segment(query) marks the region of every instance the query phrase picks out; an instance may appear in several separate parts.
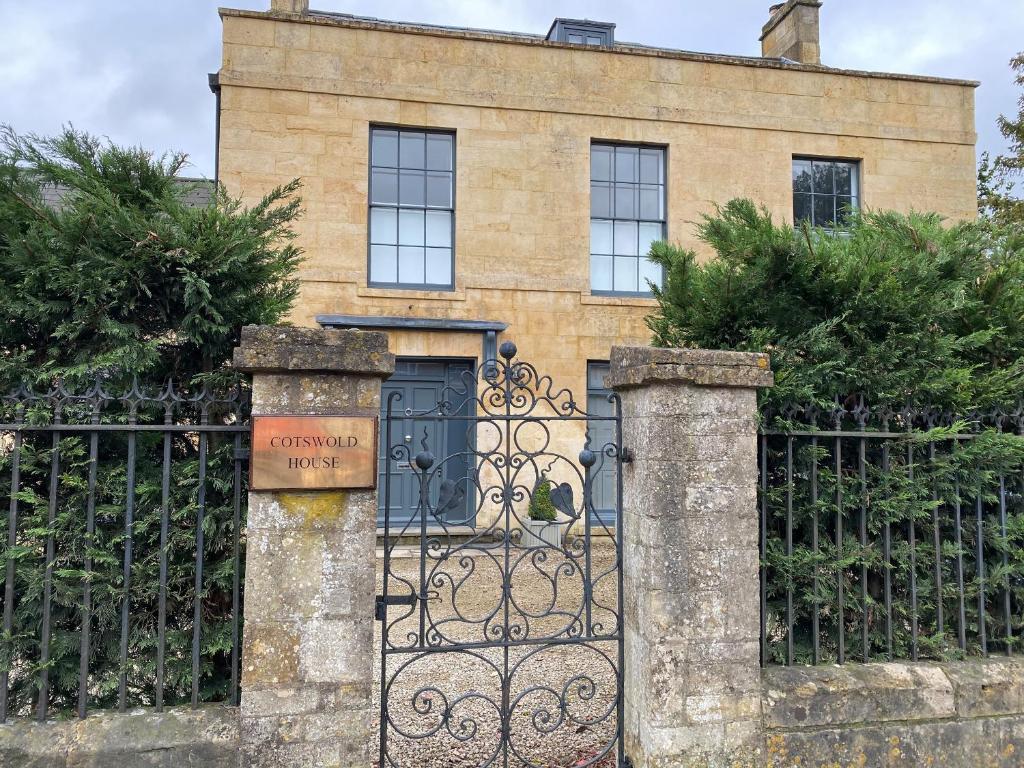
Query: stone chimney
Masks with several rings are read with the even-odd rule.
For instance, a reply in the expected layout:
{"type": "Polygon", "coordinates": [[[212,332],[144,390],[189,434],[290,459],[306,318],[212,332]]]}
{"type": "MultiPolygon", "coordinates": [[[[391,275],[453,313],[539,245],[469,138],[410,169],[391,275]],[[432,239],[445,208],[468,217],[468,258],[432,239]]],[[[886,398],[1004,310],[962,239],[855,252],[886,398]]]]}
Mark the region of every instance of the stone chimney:
{"type": "Polygon", "coordinates": [[[822,4],[821,0],[788,0],[770,7],[770,19],[762,29],[761,41],[762,45],[762,56],[768,58],[783,58],[803,64],[820,64],[819,10],[822,4]]]}
{"type": "Polygon", "coordinates": [[[270,11],[273,13],[296,14],[307,14],[309,10],[309,0],[271,0],[270,5],[270,11]]]}

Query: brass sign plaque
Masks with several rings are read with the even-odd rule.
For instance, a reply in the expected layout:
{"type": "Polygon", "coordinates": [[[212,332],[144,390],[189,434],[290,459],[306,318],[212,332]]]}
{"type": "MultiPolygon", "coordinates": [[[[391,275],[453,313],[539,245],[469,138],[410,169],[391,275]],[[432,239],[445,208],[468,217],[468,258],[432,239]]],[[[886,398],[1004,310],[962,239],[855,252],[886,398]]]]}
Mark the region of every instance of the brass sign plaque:
{"type": "Polygon", "coordinates": [[[377,419],[373,417],[329,416],[254,416],[252,420],[251,490],[293,490],[370,489],[377,487],[377,419]]]}

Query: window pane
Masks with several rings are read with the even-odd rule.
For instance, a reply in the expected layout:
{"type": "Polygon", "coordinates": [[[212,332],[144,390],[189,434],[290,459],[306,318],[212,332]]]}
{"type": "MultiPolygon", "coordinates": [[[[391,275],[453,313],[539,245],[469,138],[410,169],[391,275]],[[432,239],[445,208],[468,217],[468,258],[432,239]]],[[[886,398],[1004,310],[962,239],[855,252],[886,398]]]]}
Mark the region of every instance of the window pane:
{"type": "Polygon", "coordinates": [[[852,169],[849,164],[841,163],[837,163],[835,167],[835,178],[836,194],[848,196],[852,194],[852,169]]]}
{"type": "Polygon", "coordinates": [[[634,147],[615,147],[615,180],[621,182],[638,182],[638,149],[634,147]]]}
{"type": "Polygon", "coordinates": [[[637,185],[621,183],[615,183],[615,206],[614,217],[632,219],[637,217],[637,206],[636,199],[637,185]]]}
{"type": "Polygon", "coordinates": [[[613,151],[611,147],[595,145],[591,147],[591,181],[611,181],[611,176],[613,151]]]}
{"type": "Polygon", "coordinates": [[[611,185],[607,183],[591,183],[591,216],[594,218],[612,218],[611,192],[611,185]]]}
{"type": "Polygon", "coordinates": [[[591,255],[591,290],[608,291],[612,290],[612,256],[591,255]]]}
{"type": "Polygon", "coordinates": [[[586,45],[600,46],[602,43],[602,38],[594,36],[587,36],[586,41],[586,45]]]}
{"type": "Polygon", "coordinates": [[[451,208],[451,173],[434,173],[428,173],[426,177],[426,205],[434,207],[451,208]]]}
{"type": "Polygon", "coordinates": [[[451,285],[451,250],[447,248],[426,248],[426,269],[425,282],[432,284],[443,285],[451,285]]]}
{"type": "Polygon", "coordinates": [[[370,198],[372,203],[393,204],[397,204],[398,200],[397,191],[397,172],[393,170],[385,170],[373,169],[371,179],[371,193],[370,198]]]}
{"type": "Polygon", "coordinates": [[[660,184],[663,183],[663,152],[660,150],[645,149],[640,152],[640,183],[660,184]]]}
{"type": "Polygon", "coordinates": [[[855,163],[850,164],[851,172],[851,194],[855,201],[855,205],[860,203],[856,200],[859,198],[859,164],[855,163]]]}
{"type": "Polygon", "coordinates": [[[852,198],[847,196],[837,196],[836,201],[836,206],[837,222],[841,224],[848,223],[851,211],[855,210],[852,198]]]}
{"type": "Polygon", "coordinates": [[[639,255],[643,256],[648,254],[652,243],[663,239],[663,228],[661,224],[641,223],[639,226],[639,255]]]}
{"type": "Polygon", "coordinates": [[[568,43],[583,44],[584,39],[582,34],[574,33],[568,33],[566,38],[568,43]]]}
{"type": "Polygon", "coordinates": [[[452,170],[452,136],[440,134],[428,134],[426,140],[426,160],[428,169],[448,171],[452,170]]]}
{"type": "Polygon", "coordinates": [[[404,283],[418,283],[422,284],[424,281],[424,249],[421,247],[399,247],[399,282],[404,283]]]}
{"type": "Polygon", "coordinates": [[[834,164],[829,162],[818,162],[812,162],[813,187],[814,194],[834,194],[834,164]]]}
{"type": "Polygon", "coordinates": [[[443,247],[447,248],[451,246],[451,214],[446,211],[442,212],[436,211],[426,211],[426,245],[431,246],[443,247]]]}
{"type": "Polygon", "coordinates": [[[400,135],[400,166],[404,168],[425,169],[425,134],[420,132],[402,131],[400,135]]]}
{"type": "Polygon", "coordinates": [[[370,239],[372,243],[395,244],[397,235],[397,218],[395,209],[385,208],[371,208],[370,215],[370,239]]]}
{"type": "Polygon", "coordinates": [[[835,222],[835,197],[830,195],[815,195],[813,204],[814,212],[814,222],[815,226],[828,228],[833,226],[835,222]]]}
{"type": "Polygon", "coordinates": [[[424,245],[424,212],[420,210],[401,210],[399,213],[399,245],[424,245]]]}
{"type": "Polygon", "coordinates": [[[633,256],[637,255],[638,242],[637,223],[626,221],[616,221],[614,224],[614,253],[617,255],[628,255],[633,256]]]}
{"type": "Polygon", "coordinates": [[[397,167],[398,161],[398,132],[391,130],[374,129],[372,133],[372,145],[371,164],[375,166],[382,166],[397,167]]]}
{"type": "Polygon", "coordinates": [[[803,221],[811,221],[811,203],[812,197],[808,194],[795,193],[794,196],[794,224],[798,224],[803,221]]]}
{"type": "Polygon", "coordinates": [[[637,272],[639,259],[631,257],[615,257],[614,264],[614,290],[634,292],[638,291],[637,272]]]}
{"type": "Polygon", "coordinates": [[[795,160],[793,163],[793,186],[794,192],[805,193],[810,193],[812,189],[811,162],[806,160],[795,160]]]}
{"type": "Polygon", "coordinates": [[[641,185],[639,191],[639,218],[649,220],[660,220],[664,218],[661,204],[662,192],[662,187],[649,185],[641,185]]]}
{"type": "Polygon", "coordinates": [[[612,254],[612,222],[605,220],[591,220],[591,235],[590,250],[592,254],[612,254]]]}
{"type": "Polygon", "coordinates": [[[661,288],[661,267],[657,264],[645,258],[639,259],[639,291],[650,291],[650,283],[661,288]]]}
{"type": "Polygon", "coordinates": [[[425,174],[421,171],[407,171],[403,170],[399,172],[400,174],[399,183],[400,205],[424,206],[425,202],[425,174]]]}
{"type": "Polygon", "coordinates": [[[397,255],[395,246],[372,245],[370,251],[370,282],[393,283],[397,282],[397,255]]]}

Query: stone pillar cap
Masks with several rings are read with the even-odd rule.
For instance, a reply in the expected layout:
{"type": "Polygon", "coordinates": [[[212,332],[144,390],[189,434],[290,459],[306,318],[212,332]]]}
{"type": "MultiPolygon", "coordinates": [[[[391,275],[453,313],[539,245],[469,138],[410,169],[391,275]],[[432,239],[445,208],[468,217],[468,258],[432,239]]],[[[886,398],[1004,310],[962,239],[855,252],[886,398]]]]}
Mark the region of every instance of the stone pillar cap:
{"type": "Polygon", "coordinates": [[[705,386],[730,387],[771,387],[774,383],[774,376],[770,368],[769,358],[767,354],[716,350],[662,348],[650,347],[615,347],[611,350],[610,373],[605,380],[605,386],[615,389],[626,389],[653,383],[677,382],[705,386]]]}
{"type": "Polygon", "coordinates": [[[234,349],[232,367],[247,373],[272,373],[293,372],[371,375],[387,378],[395,371],[395,357],[388,349],[388,336],[384,332],[349,329],[327,329],[252,325],[242,327],[240,345],[234,349]]]}

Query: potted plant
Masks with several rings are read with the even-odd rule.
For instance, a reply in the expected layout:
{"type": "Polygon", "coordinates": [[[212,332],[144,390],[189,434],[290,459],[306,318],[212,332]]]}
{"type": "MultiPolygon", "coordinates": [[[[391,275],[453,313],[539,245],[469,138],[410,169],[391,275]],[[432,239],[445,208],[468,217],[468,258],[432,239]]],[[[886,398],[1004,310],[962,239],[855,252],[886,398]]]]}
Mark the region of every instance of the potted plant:
{"type": "Polygon", "coordinates": [[[528,519],[524,521],[523,540],[523,547],[538,547],[547,546],[560,549],[562,542],[562,526],[558,519],[558,512],[551,498],[551,493],[553,485],[546,477],[542,476],[536,485],[531,495],[528,511],[528,519]]]}

